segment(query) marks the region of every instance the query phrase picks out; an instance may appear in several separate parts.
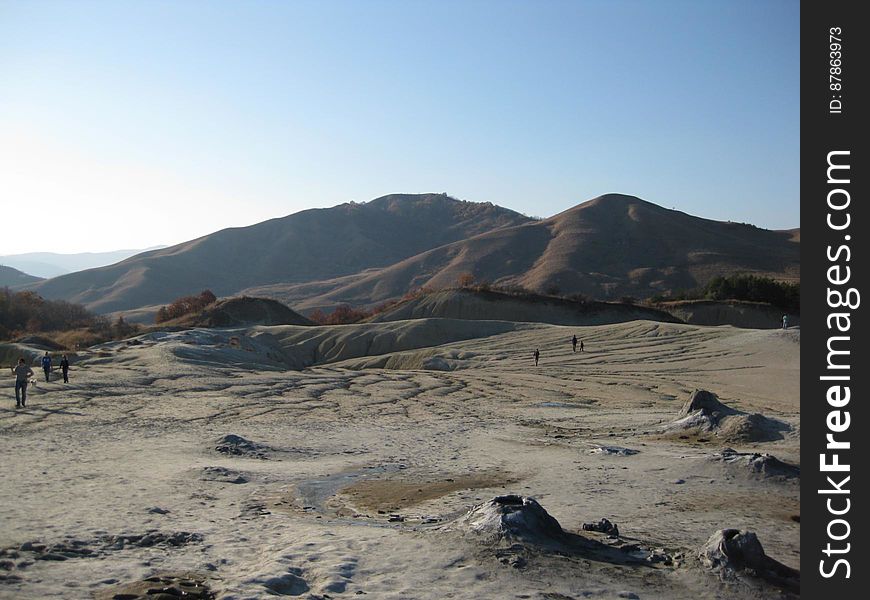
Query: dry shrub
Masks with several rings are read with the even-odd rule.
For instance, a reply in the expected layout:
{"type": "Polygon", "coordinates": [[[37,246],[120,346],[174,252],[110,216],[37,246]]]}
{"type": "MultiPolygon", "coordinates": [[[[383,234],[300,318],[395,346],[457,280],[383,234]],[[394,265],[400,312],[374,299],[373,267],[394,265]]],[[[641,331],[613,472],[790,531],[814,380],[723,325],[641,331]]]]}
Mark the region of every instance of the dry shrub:
{"type": "Polygon", "coordinates": [[[213,292],[207,289],[197,295],[185,296],[175,299],[171,304],[161,307],[158,311],[155,318],[155,323],[161,323],[198,311],[215,302],[217,298],[213,292]]]}

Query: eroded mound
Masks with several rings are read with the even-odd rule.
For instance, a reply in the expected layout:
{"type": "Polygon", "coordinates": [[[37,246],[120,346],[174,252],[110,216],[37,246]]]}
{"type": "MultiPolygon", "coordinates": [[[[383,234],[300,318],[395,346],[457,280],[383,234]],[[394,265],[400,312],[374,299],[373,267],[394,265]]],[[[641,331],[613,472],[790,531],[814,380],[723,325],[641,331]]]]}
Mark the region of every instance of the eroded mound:
{"type": "Polygon", "coordinates": [[[742,574],[760,578],[781,587],[792,590],[799,590],[801,573],[767,556],[755,532],[732,529],[723,529],[715,532],[700,550],[698,556],[702,565],[727,577],[742,574]]]}
{"type": "Polygon", "coordinates": [[[711,421],[716,422],[723,417],[729,415],[735,414],[738,412],[722,403],[715,394],[706,390],[698,389],[691,393],[689,400],[684,405],[679,414],[679,416],[684,418],[691,415],[699,413],[711,421]]]}
{"type": "Polygon", "coordinates": [[[533,498],[516,495],[504,495],[475,506],[456,521],[456,528],[480,536],[491,542],[495,542],[503,540],[535,543],[560,542],[564,533],[560,524],[533,498]]]}
{"type": "Polygon", "coordinates": [[[234,456],[254,458],[268,460],[267,452],[271,449],[268,446],[254,442],[234,434],[227,434],[218,439],[214,448],[218,452],[222,454],[234,456]]]}
{"type": "Polygon", "coordinates": [[[790,426],[784,422],[767,417],[759,413],[749,414],[733,408],[721,402],[715,394],[706,390],[695,390],[681,410],[677,419],[664,427],[665,432],[670,433],[690,432],[701,433],[711,433],[727,441],[740,442],[755,442],[782,439],[782,433],[790,430],[790,426]]]}
{"type": "Polygon", "coordinates": [[[741,414],[732,416],[724,420],[717,434],[722,438],[728,441],[743,442],[761,442],[782,439],[782,433],[787,431],[791,428],[785,423],[765,416],[759,413],[741,414]]]}
{"type": "Polygon", "coordinates": [[[272,326],[277,325],[314,325],[311,321],[291,309],[287,306],[273,299],[243,296],[219,300],[196,313],[189,314],[165,323],[171,325],[189,327],[238,327],[256,325],[272,326]]]}
{"type": "Polygon", "coordinates": [[[742,453],[726,447],[719,453],[714,454],[709,460],[723,463],[731,468],[738,470],[756,478],[763,479],[769,478],[783,480],[800,479],[800,468],[782,461],[769,453],[742,453]]]}

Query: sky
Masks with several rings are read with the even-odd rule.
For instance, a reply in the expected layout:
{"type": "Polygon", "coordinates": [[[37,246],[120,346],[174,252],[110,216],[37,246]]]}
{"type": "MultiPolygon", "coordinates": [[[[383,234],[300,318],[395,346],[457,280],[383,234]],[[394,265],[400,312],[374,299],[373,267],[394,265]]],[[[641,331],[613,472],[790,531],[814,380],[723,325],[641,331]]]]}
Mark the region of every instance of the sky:
{"type": "Polygon", "coordinates": [[[799,2],[770,0],[600,1],[369,0],[365,1],[193,0],[103,1],[0,0],[0,202],[3,216],[0,255],[39,251],[65,252],[102,251],[179,243],[230,226],[243,226],[306,209],[372,199],[390,193],[444,192],[461,199],[495,203],[532,216],[549,216],[604,193],[620,192],[706,218],[747,222],[773,229],[799,227],[799,2]]]}

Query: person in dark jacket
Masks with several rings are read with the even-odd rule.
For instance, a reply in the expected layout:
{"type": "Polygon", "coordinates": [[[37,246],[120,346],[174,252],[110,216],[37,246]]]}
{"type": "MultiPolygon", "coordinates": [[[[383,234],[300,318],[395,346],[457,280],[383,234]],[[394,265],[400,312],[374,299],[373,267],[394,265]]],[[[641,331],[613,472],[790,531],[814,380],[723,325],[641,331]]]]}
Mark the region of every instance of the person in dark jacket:
{"type": "Polygon", "coordinates": [[[18,364],[12,367],[11,369],[16,376],[15,392],[16,398],[16,407],[24,407],[26,402],[26,391],[29,378],[33,376],[34,374],[31,368],[25,364],[25,358],[19,358],[18,364]]]}
{"type": "Polygon", "coordinates": [[[64,384],[69,382],[68,376],[69,366],[69,361],[67,355],[63,354],[60,362],[60,366],[62,371],[64,384]]]}
{"type": "Polygon", "coordinates": [[[576,335],[573,335],[572,340],[572,346],[573,352],[576,352],[577,350],[578,339],[577,339],[576,335]]]}
{"type": "Polygon", "coordinates": [[[535,366],[537,366],[539,361],[540,354],[539,349],[536,349],[534,353],[534,356],[535,366]]]}

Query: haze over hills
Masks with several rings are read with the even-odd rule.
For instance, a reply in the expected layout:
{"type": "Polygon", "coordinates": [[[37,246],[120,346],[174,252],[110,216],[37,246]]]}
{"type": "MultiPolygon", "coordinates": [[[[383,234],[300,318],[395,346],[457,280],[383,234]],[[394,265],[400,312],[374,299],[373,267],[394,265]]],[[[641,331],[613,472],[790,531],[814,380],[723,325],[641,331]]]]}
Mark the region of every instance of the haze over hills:
{"type": "Polygon", "coordinates": [[[67,254],[48,252],[35,252],[0,256],[0,264],[4,264],[25,272],[38,278],[50,278],[77,271],[99,267],[113,264],[145,251],[161,248],[164,246],[156,246],[151,248],[141,249],[127,249],[105,252],[92,252],[67,254]]]}
{"type": "Polygon", "coordinates": [[[179,296],[209,288],[221,297],[253,286],[307,282],[354,274],[373,267],[382,268],[424,251],[492,230],[529,222],[529,218],[514,211],[490,204],[459,201],[442,194],[396,195],[383,196],[368,203],[348,203],[326,209],[307,210],[247,227],[226,229],[179,245],[143,253],[113,265],[65,275],[35,285],[33,289],[47,298],[61,298],[82,304],[98,312],[109,312],[168,302],[179,296]]]}
{"type": "Polygon", "coordinates": [[[627,295],[642,297],[703,285],[714,276],[745,272],[789,280],[799,280],[799,230],[771,231],[744,224],[709,220],[667,209],[631,196],[608,194],[577,206],[552,217],[486,233],[424,252],[381,270],[342,279],[303,286],[274,286],[247,291],[285,299],[300,309],[331,306],[341,302],[356,304],[374,303],[398,296],[415,287],[442,288],[452,286],[461,274],[472,273],[478,281],[520,286],[537,291],[557,290],[561,293],[582,293],[598,299],[612,299],[627,295]]]}

